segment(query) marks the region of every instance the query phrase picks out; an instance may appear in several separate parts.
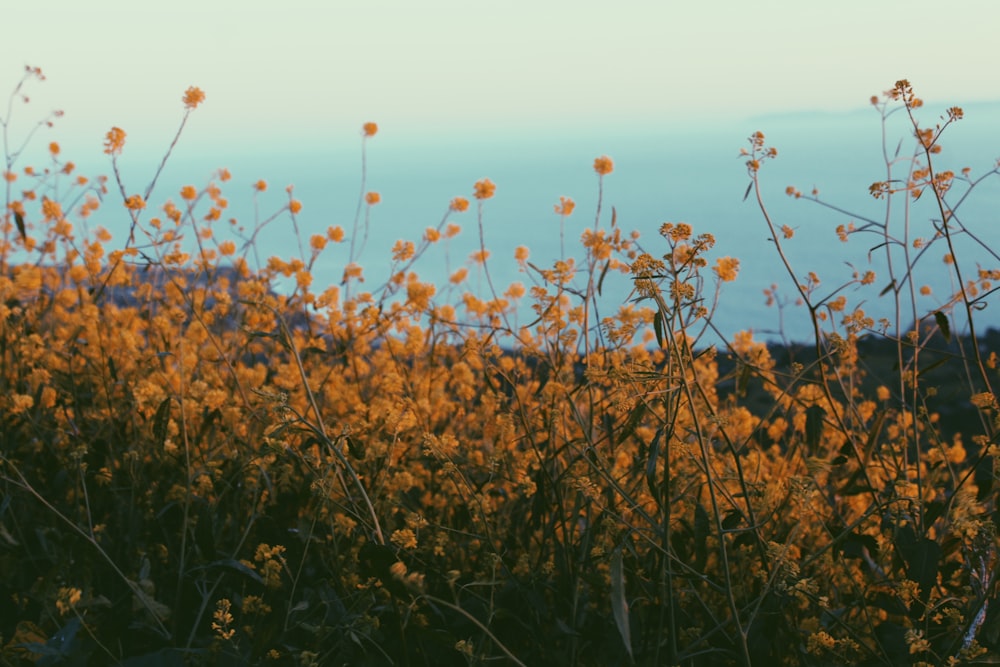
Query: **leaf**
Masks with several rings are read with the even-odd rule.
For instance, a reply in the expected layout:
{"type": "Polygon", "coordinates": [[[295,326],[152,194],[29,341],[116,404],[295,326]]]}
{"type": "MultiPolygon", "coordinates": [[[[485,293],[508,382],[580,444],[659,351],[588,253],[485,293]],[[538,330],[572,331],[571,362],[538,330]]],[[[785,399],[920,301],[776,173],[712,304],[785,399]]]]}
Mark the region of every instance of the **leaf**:
{"type": "Polygon", "coordinates": [[[26,243],[27,241],[26,229],[24,219],[21,213],[15,211],[14,213],[16,226],[23,242],[26,243]]]}
{"type": "Polygon", "coordinates": [[[661,311],[657,310],[654,315],[653,323],[654,327],[654,331],[658,345],[661,349],[664,345],[663,320],[663,316],[661,311]]]}
{"type": "Polygon", "coordinates": [[[879,297],[883,296],[889,292],[895,290],[896,286],[896,282],[894,278],[879,294],[879,297]]]}
{"type": "Polygon", "coordinates": [[[167,430],[170,414],[170,406],[171,398],[167,397],[162,401],[158,407],[154,417],[153,430],[154,439],[157,444],[157,449],[162,449],[165,443],[167,435],[167,430]]]}
{"type": "Polygon", "coordinates": [[[710,528],[710,519],[704,507],[700,503],[695,506],[694,534],[695,548],[695,561],[694,566],[697,572],[703,573],[708,554],[707,549],[707,539],[710,528]]]}
{"type": "Polygon", "coordinates": [[[616,209],[613,205],[612,210],[611,222],[610,224],[611,228],[615,228],[617,220],[617,214],[616,209]]]}
{"type": "Polygon", "coordinates": [[[620,635],[630,658],[633,658],[630,635],[629,614],[629,607],[625,595],[622,553],[622,549],[619,545],[612,553],[610,566],[611,584],[611,603],[613,615],[620,635]]]}
{"type": "Polygon", "coordinates": [[[604,280],[608,272],[610,265],[610,260],[605,263],[604,267],[600,275],[599,280],[597,285],[597,289],[598,295],[602,295],[602,289],[604,280]]]}
{"type": "Polygon", "coordinates": [[[649,490],[654,499],[657,503],[662,505],[659,489],[656,479],[656,467],[659,450],[659,441],[663,434],[663,429],[662,427],[657,430],[649,449],[650,449],[649,457],[647,461],[646,472],[646,479],[649,490]]]}
{"type": "Polygon", "coordinates": [[[750,193],[753,186],[753,181],[751,180],[751,181],[748,185],[743,198],[744,203],[748,198],[750,193]]]}
{"type": "Polygon", "coordinates": [[[945,339],[946,343],[951,343],[951,332],[949,322],[947,316],[940,311],[935,311],[934,315],[937,325],[945,339]]]}
{"type": "Polygon", "coordinates": [[[807,446],[811,449],[815,449],[819,444],[822,436],[826,411],[820,406],[813,405],[806,409],[806,440],[807,446]]]}

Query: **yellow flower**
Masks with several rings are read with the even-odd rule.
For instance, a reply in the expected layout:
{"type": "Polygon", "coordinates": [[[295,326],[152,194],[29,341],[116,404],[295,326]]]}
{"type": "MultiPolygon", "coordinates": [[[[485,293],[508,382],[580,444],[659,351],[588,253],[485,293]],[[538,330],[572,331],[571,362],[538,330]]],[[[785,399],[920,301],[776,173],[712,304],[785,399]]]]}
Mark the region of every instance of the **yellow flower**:
{"type": "Polygon", "coordinates": [[[367,122],[363,124],[362,131],[364,137],[369,137],[373,136],[377,133],[378,129],[378,125],[374,122],[367,122]]]}
{"type": "Polygon", "coordinates": [[[450,209],[457,212],[463,212],[467,210],[469,206],[469,202],[466,198],[462,197],[456,197],[451,201],[450,205],[450,209]]]}
{"type": "Polygon", "coordinates": [[[566,197],[560,196],[560,203],[554,206],[555,213],[564,217],[571,215],[575,207],[575,202],[571,199],[566,197]]]}
{"type": "Polygon", "coordinates": [[[74,587],[69,588],[63,587],[58,590],[56,605],[59,613],[65,615],[80,602],[82,595],[81,590],[74,587]]]}
{"type": "Polygon", "coordinates": [[[474,198],[481,200],[488,199],[493,197],[495,193],[496,187],[494,183],[488,179],[484,179],[477,181],[474,185],[474,198]]]}
{"type": "Polygon", "coordinates": [[[728,282],[736,279],[739,268],[739,260],[731,257],[718,258],[716,266],[713,270],[723,282],[728,282]]]}
{"type": "Polygon", "coordinates": [[[114,127],[106,134],[104,153],[114,156],[120,155],[124,146],[126,134],[122,128],[114,127]]]}
{"type": "Polygon", "coordinates": [[[132,195],[125,200],[124,206],[130,210],[141,210],[145,208],[146,204],[142,197],[139,195],[132,195]]]}
{"type": "Polygon", "coordinates": [[[187,89],[182,99],[186,108],[193,109],[197,107],[205,98],[205,93],[197,87],[192,86],[187,89]]]}
{"type": "Polygon", "coordinates": [[[604,155],[594,159],[594,169],[600,176],[606,175],[612,172],[615,167],[611,158],[605,155],[604,155]]]}

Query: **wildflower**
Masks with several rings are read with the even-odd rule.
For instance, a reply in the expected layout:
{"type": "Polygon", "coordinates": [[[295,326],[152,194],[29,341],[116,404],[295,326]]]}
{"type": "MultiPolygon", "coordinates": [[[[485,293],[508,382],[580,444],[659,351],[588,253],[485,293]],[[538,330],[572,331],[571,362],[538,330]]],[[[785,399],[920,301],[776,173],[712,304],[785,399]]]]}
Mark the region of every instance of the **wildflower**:
{"type": "Polygon", "coordinates": [[[461,228],[458,224],[450,223],[446,226],[445,233],[446,238],[452,238],[456,236],[461,232],[461,228]]]}
{"type": "Polygon", "coordinates": [[[336,243],[340,242],[344,239],[345,233],[342,227],[338,226],[334,226],[328,227],[327,233],[327,237],[332,241],[336,243]]]}
{"type": "Polygon", "coordinates": [[[318,252],[324,249],[329,239],[323,235],[315,234],[310,237],[310,245],[313,250],[318,252]]]}
{"type": "Polygon", "coordinates": [[[218,169],[217,175],[220,180],[224,182],[231,180],[231,174],[229,170],[225,168],[218,169]]]}
{"type": "Polygon", "coordinates": [[[428,226],[425,230],[424,238],[427,242],[431,243],[435,243],[440,239],[441,235],[439,230],[428,226]]]}
{"type": "Polygon", "coordinates": [[[219,244],[219,252],[224,256],[229,256],[234,254],[236,250],[235,243],[231,240],[226,240],[219,244]]]}
{"type": "Polygon", "coordinates": [[[65,615],[80,602],[83,593],[78,589],[74,587],[61,587],[58,592],[56,603],[59,613],[65,615]]]}
{"type": "Polygon", "coordinates": [[[981,392],[970,397],[970,401],[976,408],[983,409],[988,409],[996,406],[996,400],[994,395],[989,392],[981,392]]]}
{"type": "Polygon", "coordinates": [[[525,246],[518,246],[515,250],[515,260],[519,262],[524,262],[528,259],[529,255],[529,248],[525,246]]]}
{"type": "Polygon", "coordinates": [[[575,207],[575,202],[571,199],[566,197],[560,196],[560,203],[554,206],[555,214],[565,217],[571,215],[575,207]]]}
{"type": "Polygon", "coordinates": [[[185,200],[189,201],[194,200],[197,196],[197,189],[192,185],[183,186],[180,192],[180,196],[185,200]]]}
{"type": "Polygon", "coordinates": [[[739,260],[731,257],[718,258],[716,265],[713,270],[723,282],[729,282],[736,279],[739,268],[739,260]]]}
{"type": "Polygon", "coordinates": [[[451,200],[450,206],[450,210],[458,212],[463,212],[467,210],[469,206],[469,202],[466,198],[462,197],[457,197],[451,200]]]}
{"type": "Polygon", "coordinates": [[[477,181],[474,185],[474,198],[481,200],[488,199],[493,197],[495,193],[496,187],[494,183],[488,179],[484,179],[477,181]]]}
{"type": "Polygon", "coordinates": [[[127,198],[124,204],[127,209],[137,211],[145,208],[146,204],[144,200],[141,196],[136,194],[131,196],[127,198]]]}
{"type": "Polygon", "coordinates": [[[594,159],[594,171],[601,176],[609,174],[613,171],[614,167],[613,160],[609,157],[604,155],[594,159]]]}
{"type": "Polygon", "coordinates": [[[266,191],[267,187],[267,182],[262,179],[256,182],[253,187],[257,192],[261,192],[266,191]]]}
{"type": "Polygon", "coordinates": [[[115,156],[120,155],[124,146],[126,134],[125,131],[117,127],[113,127],[106,135],[105,144],[105,154],[115,156]]]}
{"type": "Polygon", "coordinates": [[[212,630],[215,631],[218,638],[226,641],[231,639],[235,633],[235,629],[230,627],[235,620],[231,613],[231,603],[227,598],[222,598],[217,603],[216,610],[213,614],[212,630]]]}
{"type": "Polygon", "coordinates": [[[289,210],[292,214],[296,214],[301,211],[302,205],[299,200],[292,199],[289,203],[289,210]]]}
{"type": "Polygon", "coordinates": [[[374,122],[365,122],[362,127],[362,133],[364,137],[372,137],[377,133],[378,129],[378,125],[374,122]]]}
{"type": "Polygon", "coordinates": [[[390,538],[391,542],[401,548],[408,549],[413,549],[417,547],[418,543],[415,533],[410,529],[406,528],[406,529],[397,530],[393,532],[390,538]]]}
{"type": "Polygon", "coordinates": [[[370,191],[365,194],[365,201],[369,206],[373,206],[381,202],[381,197],[379,193],[374,191],[370,191]]]}
{"type": "Polygon", "coordinates": [[[50,153],[54,156],[58,155],[60,152],[60,145],[56,142],[51,142],[49,145],[49,149],[50,153]]]}
{"type": "Polygon", "coordinates": [[[205,93],[197,87],[192,86],[187,89],[182,100],[184,103],[186,109],[195,109],[205,98],[205,93]]]}

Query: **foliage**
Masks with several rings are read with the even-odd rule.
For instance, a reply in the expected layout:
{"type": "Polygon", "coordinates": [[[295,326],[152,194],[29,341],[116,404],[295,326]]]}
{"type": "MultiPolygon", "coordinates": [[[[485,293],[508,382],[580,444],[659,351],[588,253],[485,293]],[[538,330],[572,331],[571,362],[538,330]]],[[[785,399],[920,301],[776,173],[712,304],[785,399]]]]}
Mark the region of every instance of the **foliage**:
{"type": "MultiPolygon", "coordinates": [[[[438,225],[393,247],[389,281],[366,292],[358,257],[378,195],[363,184],[351,235],[338,226],[300,241],[300,257],[258,259],[256,233],[279,217],[294,225],[302,204],[292,196],[269,219],[223,228],[225,169],[203,190],[188,186],[153,215],[148,206],[157,178],[140,195],[128,190],[117,168],[126,133],[114,127],[105,143],[131,234],[113,251],[109,232],[87,225],[108,192],[107,181],[78,177],[53,143],[49,168],[18,167],[4,118],[6,201],[0,265],[0,628],[3,664],[543,664],[968,664],[997,655],[995,454],[997,445],[996,352],[981,345],[975,319],[1000,273],[980,268],[971,276],[953,249],[957,238],[976,238],[949,200],[958,183],[970,190],[982,180],[934,168],[941,132],[963,114],[956,108],[933,130],[917,125],[918,100],[904,80],[874,104],[884,119],[901,109],[918,138],[913,156],[887,158],[888,177],[871,190],[887,202],[886,220],[836,231],[845,239],[863,231],[877,233],[891,274],[860,273],[826,293],[817,274],[792,270],[792,230],[774,224],[762,199],[761,166],[777,155],[756,132],[744,152],[754,194],[816,337],[813,346],[784,361],[745,331],[720,350],[706,341],[723,283],[736,278],[739,263],[725,256],[709,267],[714,238],[683,223],[664,223],[653,250],[598,210],[576,256],[538,267],[522,247],[515,258],[530,284],[495,288],[485,241],[486,213],[497,188],[485,179],[472,189],[481,250],[443,286],[424,283],[413,269],[461,229],[453,222],[471,203],[456,196],[438,225]],[[929,313],[917,310],[917,270],[927,248],[944,246],[959,288],[929,313]],[[940,208],[929,239],[918,244],[908,216],[899,230],[888,203],[923,193],[940,208]],[[945,433],[937,419],[942,368],[958,374],[962,393],[946,399],[974,409],[978,422],[945,433]],[[897,305],[898,321],[875,322],[847,300],[880,282],[897,305]],[[342,283],[315,292],[310,271],[328,254],[345,266],[342,283]],[[873,370],[866,362],[874,339],[889,345],[896,362],[873,370]],[[621,306],[608,316],[599,298],[617,290],[621,306]],[[485,279],[485,292],[473,290],[470,271],[485,279]],[[968,333],[956,334],[957,311],[968,333]]],[[[604,155],[593,163],[601,193],[614,163],[604,155]]],[[[184,94],[184,123],[205,95],[193,87],[184,94]]],[[[564,196],[554,208],[562,229],[575,206],[564,196]]],[[[378,127],[364,124],[361,149],[376,138],[378,127]]]]}

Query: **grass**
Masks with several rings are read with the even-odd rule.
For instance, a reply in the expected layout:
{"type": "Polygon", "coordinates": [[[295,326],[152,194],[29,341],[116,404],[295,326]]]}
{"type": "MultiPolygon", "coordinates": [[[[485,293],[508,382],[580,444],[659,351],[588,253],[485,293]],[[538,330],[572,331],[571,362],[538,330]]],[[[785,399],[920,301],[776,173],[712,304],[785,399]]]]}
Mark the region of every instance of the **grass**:
{"type": "MultiPolygon", "coordinates": [[[[254,240],[260,227],[285,217],[298,233],[296,199],[245,227],[224,223],[226,170],[200,191],[190,186],[152,211],[156,178],[138,195],[124,184],[116,164],[127,136],[112,129],[105,145],[130,234],[118,241],[88,221],[112,200],[107,181],[80,179],[53,143],[47,169],[20,166],[4,119],[6,202],[0,276],[0,660],[3,664],[520,665],[978,664],[1000,657],[996,591],[997,338],[976,324],[1000,271],[964,265],[955,249],[983,232],[956,213],[968,194],[998,171],[952,173],[935,167],[942,132],[963,114],[953,107],[934,129],[918,125],[919,100],[904,80],[873,102],[889,138],[898,119],[915,142],[911,155],[886,155],[886,179],[871,188],[886,204],[885,219],[830,231],[846,242],[874,233],[890,274],[859,272],[841,280],[794,268],[794,231],[769,216],[761,174],[777,153],[755,132],[744,150],[750,185],[800,307],[783,315],[808,317],[816,334],[809,346],[774,349],[743,331],[721,348],[701,344],[740,264],[732,257],[713,257],[713,236],[683,223],[665,223],[651,242],[621,229],[603,205],[604,181],[615,167],[605,155],[595,160],[600,198],[593,225],[551,266],[536,266],[524,248],[515,256],[528,284],[494,285],[483,228],[495,190],[486,179],[449,203],[438,225],[393,247],[387,284],[368,292],[355,259],[366,241],[367,212],[380,198],[362,181],[354,224],[299,239],[298,257],[261,257],[254,240]],[[420,280],[420,262],[435,261],[461,215],[474,216],[481,250],[443,286],[420,280]],[[929,249],[945,255],[957,289],[928,312],[916,306],[929,249]],[[876,323],[856,305],[880,292],[895,303],[896,319],[876,323]],[[342,282],[318,289],[310,273],[319,258],[345,266],[342,282]],[[936,200],[940,219],[917,222],[899,204],[921,195],[936,200]],[[946,407],[976,419],[941,423],[946,407]],[[601,304],[617,293],[621,306],[609,315],[601,304]],[[485,277],[482,292],[470,287],[469,272],[485,277]],[[525,304],[535,321],[513,325],[525,304]]],[[[181,129],[205,95],[187,90],[181,129]]],[[[362,162],[379,128],[368,122],[362,129],[362,162]]],[[[562,197],[555,209],[564,224],[575,205],[562,197]]],[[[22,86],[42,76],[29,68],[22,86]]]]}

